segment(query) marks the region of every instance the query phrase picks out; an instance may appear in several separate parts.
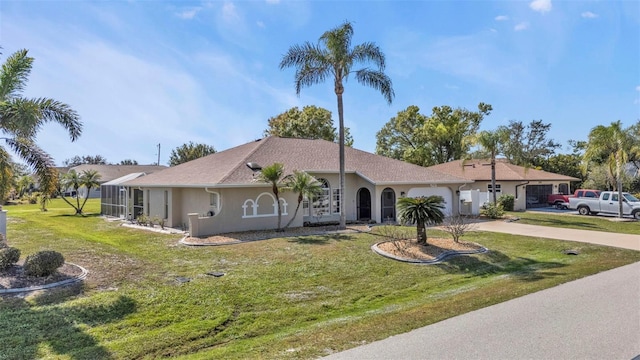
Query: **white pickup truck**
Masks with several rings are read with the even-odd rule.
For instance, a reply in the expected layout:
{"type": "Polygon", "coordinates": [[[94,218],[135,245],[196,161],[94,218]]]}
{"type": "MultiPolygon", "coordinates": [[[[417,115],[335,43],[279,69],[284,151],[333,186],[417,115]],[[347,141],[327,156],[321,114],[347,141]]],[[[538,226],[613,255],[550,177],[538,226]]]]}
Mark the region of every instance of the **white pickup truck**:
{"type": "MultiPolygon", "coordinates": [[[[618,214],[619,210],[618,192],[604,191],[600,193],[599,198],[569,198],[569,209],[576,210],[582,215],[587,215],[591,214],[595,215],[599,213],[618,214]]],[[[631,215],[636,219],[640,220],[640,200],[628,193],[623,192],[623,215],[631,215]]]]}

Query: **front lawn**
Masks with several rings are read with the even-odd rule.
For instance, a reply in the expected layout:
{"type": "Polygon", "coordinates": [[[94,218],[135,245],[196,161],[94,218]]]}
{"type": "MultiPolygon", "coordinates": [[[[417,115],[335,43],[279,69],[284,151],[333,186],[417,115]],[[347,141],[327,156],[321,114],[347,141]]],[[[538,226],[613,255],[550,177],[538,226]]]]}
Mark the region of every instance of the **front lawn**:
{"type": "Polygon", "coordinates": [[[636,221],[624,222],[611,221],[612,217],[596,216],[589,216],[566,214],[532,212],[508,212],[509,215],[520,218],[519,223],[554,227],[569,228],[584,230],[600,231],[616,233],[632,234],[636,234],[640,235],[640,222],[636,221]]]}
{"type": "MultiPolygon", "coordinates": [[[[0,299],[0,358],[52,358],[60,356],[77,359],[115,358],[120,359],[176,357],[199,359],[224,358],[313,358],[373,341],[595,273],[640,260],[640,252],[583,244],[481,232],[470,234],[464,240],[476,241],[492,250],[485,254],[452,258],[442,265],[419,266],[389,260],[373,253],[369,246],[383,239],[371,234],[357,234],[274,239],[221,247],[189,247],[178,245],[178,237],[125,228],[94,216],[76,217],[71,208],[56,200],[45,214],[30,206],[5,206],[9,213],[8,243],[22,250],[23,257],[40,249],[60,250],[69,261],[82,265],[91,272],[84,287],[66,288],[22,298],[0,299]],[[579,256],[563,255],[562,249],[580,249],[579,256]],[[226,273],[223,277],[207,276],[212,271],[226,273]]],[[[93,199],[86,210],[97,212],[100,204],[93,199]]]]}

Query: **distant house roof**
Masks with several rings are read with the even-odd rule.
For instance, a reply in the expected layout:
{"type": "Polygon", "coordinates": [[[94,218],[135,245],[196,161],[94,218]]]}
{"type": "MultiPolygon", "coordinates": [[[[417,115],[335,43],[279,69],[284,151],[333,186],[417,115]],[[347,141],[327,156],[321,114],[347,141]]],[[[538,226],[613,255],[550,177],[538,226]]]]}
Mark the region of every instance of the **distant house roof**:
{"type": "Polygon", "coordinates": [[[137,178],[146,175],[144,172],[140,172],[136,173],[132,173],[127,175],[125,175],[119,178],[111,180],[107,182],[102,183],[101,185],[107,186],[114,185],[120,185],[126,182],[137,178]]]}
{"type": "MultiPolygon", "coordinates": [[[[287,174],[299,169],[312,173],[339,173],[339,145],[325,140],[316,140],[292,138],[283,138],[271,136],[210,155],[127,182],[128,186],[167,186],[178,187],[201,186],[222,187],[255,185],[254,173],[246,164],[251,162],[264,167],[277,162],[283,163],[287,174]]],[[[466,182],[462,178],[415,165],[348,147],[345,147],[345,169],[347,173],[357,173],[372,183],[379,185],[405,183],[457,183],[466,182]]]]}
{"type": "Polygon", "coordinates": [[[67,171],[74,170],[79,173],[81,173],[86,170],[95,170],[101,175],[100,179],[100,183],[108,182],[126,175],[134,173],[143,173],[150,174],[167,168],[166,166],[148,165],[105,165],[83,164],[68,169],[67,171]]]}
{"type": "MultiPolygon", "coordinates": [[[[503,181],[579,181],[580,179],[573,177],[562,175],[540,170],[510,164],[506,159],[496,159],[496,180],[503,181]]],[[[491,180],[491,172],[490,159],[474,159],[472,160],[457,160],[428,167],[428,169],[439,171],[451,175],[465,178],[469,180],[480,181],[487,181],[491,180]]]]}

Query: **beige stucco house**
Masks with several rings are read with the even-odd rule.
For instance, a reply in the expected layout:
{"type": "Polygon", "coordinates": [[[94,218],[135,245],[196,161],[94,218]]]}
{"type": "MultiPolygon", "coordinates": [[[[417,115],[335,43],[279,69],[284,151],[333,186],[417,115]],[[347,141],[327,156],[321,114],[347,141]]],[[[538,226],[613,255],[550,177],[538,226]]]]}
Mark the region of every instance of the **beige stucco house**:
{"type": "MultiPolygon", "coordinates": [[[[340,212],[339,169],[338,145],[330,141],[289,138],[268,137],[122,183],[127,189],[130,215],[141,213],[148,216],[165,218],[167,226],[189,228],[193,236],[250,230],[272,229],[277,226],[277,203],[269,185],[255,181],[259,167],[267,166],[277,162],[284,164],[286,176],[296,170],[306,171],[318,179],[324,186],[322,194],[316,198],[305,200],[292,224],[295,227],[310,223],[338,221],[340,212]]],[[[345,151],[346,176],[344,202],[347,221],[396,222],[396,199],[403,196],[442,195],[446,202],[446,213],[457,213],[459,200],[457,195],[460,188],[473,182],[462,177],[441,172],[347,147],[345,151]]],[[[297,203],[297,194],[285,191],[279,200],[282,206],[282,224],[286,224],[294,214],[297,203]]]]}
{"type": "MultiPolygon", "coordinates": [[[[571,181],[580,181],[580,179],[572,177],[524,167],[511,164],[505,159],[496,159],[496,195],[511,194],[515,196],[514,210],[524,210],[528,208],[547,206],[547,194],[569,194],[571,181]]],[[[432,166],[427,169],[466,179],[470,182],[460,190],[476,190],[482,193],[484,197],[490,196],[493,190],[491,186],[491,171],[490,160],[486,159],[480,160],[458,160],[432,166]]]]}

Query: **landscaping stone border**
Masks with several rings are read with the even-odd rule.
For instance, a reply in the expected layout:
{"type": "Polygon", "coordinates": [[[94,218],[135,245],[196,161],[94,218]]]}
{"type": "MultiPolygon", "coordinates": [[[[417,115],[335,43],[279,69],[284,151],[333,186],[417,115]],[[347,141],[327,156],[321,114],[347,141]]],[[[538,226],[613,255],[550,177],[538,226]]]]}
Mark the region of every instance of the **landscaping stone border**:
{"type": "Polygon", "coordinates": [[[384,242],[379,242],[371,246],[372,251],[382,256],[398,261],[415,264],[422,265],[428,265],[440,263],[449,257],[474,254],[485,253],[489,251],[488,249],[482,246],[477,250],[452,250],[445,252],[441,254],[437,257],[431,260],[410,259],[396,256],[388,253],[382,250],[377,245],[389,242],[389,241],[382,241],[384,242]]]}
{"type": "Polygon", "coordinates": [[[71,263],[64,263],[66,264],[74,266],[81,270],[81,274],[71,278],[56,282],[48,284],[29,287],[22,288],[18,288],[0,289],[0,294],[6,294],[15,293],[28,292],[40,290],[44,290],[56,287],[71,284],[83,280],[87,277],[88,273],[86,269],[79,265],[71,263]]]}

